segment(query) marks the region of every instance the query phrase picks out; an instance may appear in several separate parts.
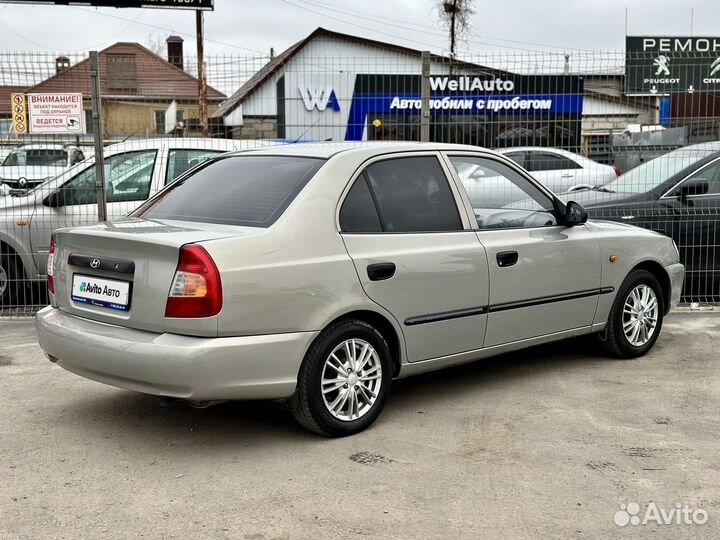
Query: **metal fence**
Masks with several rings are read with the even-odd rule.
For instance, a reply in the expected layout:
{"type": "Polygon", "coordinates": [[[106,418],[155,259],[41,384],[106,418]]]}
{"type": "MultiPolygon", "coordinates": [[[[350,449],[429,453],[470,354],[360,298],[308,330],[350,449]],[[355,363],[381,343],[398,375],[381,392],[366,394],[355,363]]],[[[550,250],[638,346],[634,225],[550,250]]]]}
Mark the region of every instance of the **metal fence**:
{"type": "MultiPolygon", "coordinates": [[[[401,48],[327,42],[308,47],[295,46],[274,57],[206,57],[209,138],[201,137],[203,120],[199,116],[196,59],[182,54],[155,53],[136,43],[119,43],[99,53],[103,133],[93,133],[90,64],[87,55],[0,52],[0,314],[29,313],[46,303],[45,268],[53,229],[95,223],[98,213],[93,141],[99,136],[104,144],[105,195],[109,220],[124,216],[181,173],[218,153],[257,145],[317,141],[427,140],[481,146],[500,150],[565,199],[579,200],[592,216],[645,227],[669,235],[676,241],[687,269],[683,302],[720,303],[720,249],[717,232],[720,186],[720,140],[720,96],[703,88],[663,95],[628,95],[624,53],[576,50],[566,54],[519,50],[452,59],[401,48]],[[83,95],[84,134],[14,134],[11,96],[67,93],[83,95]]],[[[467,183],[483,181],[469,175],[467,183]]]]}

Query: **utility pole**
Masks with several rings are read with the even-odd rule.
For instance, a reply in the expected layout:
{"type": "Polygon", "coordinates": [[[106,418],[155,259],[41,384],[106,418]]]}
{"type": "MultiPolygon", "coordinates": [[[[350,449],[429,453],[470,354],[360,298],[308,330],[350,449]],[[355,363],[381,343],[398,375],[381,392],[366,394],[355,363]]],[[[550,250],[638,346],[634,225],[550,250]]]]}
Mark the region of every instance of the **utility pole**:
{"type": "Polygon", "coordinates": [[[106,200],[104,166],[103,132],[104,128],[102,114],[99,55],[97,51],[90,51],[91,77],[91,88],[92,110],[95,150],[95,158],[96,178],[95,183],[97,199],[97,203],[98,221],[103,222],[107,220],[106,200]]]}
{"type": "Polygon", "coordinates": [[[421,142],[430,142],[430,121],[431,117],[430,106],[430,96],[431,92],[430,83],[430,63],[431,53],[428,51],[422,51],[421,86],[421,108],[420,139],[421,142]]]}
{"type": "Polygon", "coordinates": [[[196,10],[196,29],[197,51],[198,77],[199,103],[199,118],[202,134],[205,138],[209,136],[208,114],[207,105],[207,89],[204,58],[204,12],[201,10],[196,10]]]}
{"type": "Polygon", "coordinates": [[[456,20],[458,8],[457,4],[457,0],[451,0],[450,2],[446,2],[445,9],[450,12],[450,54],[451,60],[455,60],[456,54],[456,20]]]}

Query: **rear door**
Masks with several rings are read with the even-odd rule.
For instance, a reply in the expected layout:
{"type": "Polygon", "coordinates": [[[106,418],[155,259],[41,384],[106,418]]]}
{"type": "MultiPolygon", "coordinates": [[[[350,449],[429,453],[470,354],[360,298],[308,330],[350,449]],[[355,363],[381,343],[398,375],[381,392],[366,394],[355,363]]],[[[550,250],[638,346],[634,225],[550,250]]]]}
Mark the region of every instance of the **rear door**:
{"type": "MultiPolygon", "coordinates": [[[[96,170],[93,163],[73,177],[36,207],[30,223],[32,250],[39,269],[44,273],[51,235],[54,230],[63,227],[83,225],[97,222],[97,197],[95,184],[96,170]]],[[[125,215],[135,209],[147,199],[159,181],[156,175],[160,149],[148,149],[120,153],[105,158],[105,177],[108,220],[112,220],[125,215]]]]}
{"type": "Polygon", "coordinates": [[[486,308],[488,297],[488,270],[485,252],[471,228],[466,214],[458,205],[459,193],[454,183],[448,182],[447,171],[435,152],[384,156],[369,163],[354,179],[341,206],[339,217],[341,234],[366,294],[375,302],[393,314],[403,329],[409,361],[413,362],[482,348],[487,317],[486,308]]]}
{"type": "Polygon", "coordinates": [[[491,156],[449,154],[449,161],[457,171],[475,170],[471,179],[459,174],[457,179],[474,191],[469,198],[476,221],[475,225],[478,238],[485,248],[488,257],[490,282],[488,322],[485,343],[487,347],[588,326],[592,324],[600,292],[601,272],[598,242],[584,225],[569,228],[559,224],[560,220],[552,198],[509,164],[491,156]],[[488,180],[485,186],[482,181],[483,175],[488,180]]]}
{"type": "Polygon", "coordinates": [[[550,189],[557,193],[563,192],[573,186],[584,182],[583,169],[579,164],[564,156],[547,152],[528,152],[525,162],[524,168],[530,172],[534,178],[550,189]]]}

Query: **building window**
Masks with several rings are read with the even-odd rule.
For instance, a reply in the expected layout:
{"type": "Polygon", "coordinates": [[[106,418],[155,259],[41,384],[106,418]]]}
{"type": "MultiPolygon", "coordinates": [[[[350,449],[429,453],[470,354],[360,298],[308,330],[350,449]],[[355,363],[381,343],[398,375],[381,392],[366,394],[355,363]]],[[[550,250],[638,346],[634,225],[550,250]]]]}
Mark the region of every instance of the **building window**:
{"type": "MultiPolygon", "coordinates": [[[[165,123],[165,110],[161,110],[159,111],[155,111],[155,117],[156,133],[163,135],[167,133],[165,123]]],[[[184,115],[184,110],[176,110],[176,125],[174,126],[174,130],[180,127],[182,122],[184,127],[185,120],[184,115]]]]}
{"type": "Polygon", "coordinates": [[[85,110],[85,117],[86,133],[89,134],[94,134],[94,130],[93,115],[92,110],[85,110]]]}
{"type": "Polygon", "coordinates": [[[131,54],[108,53],[106,56],[106,66],[107,86],[109,90],[137,90],[137,69],[135,55],[131,54]]]}

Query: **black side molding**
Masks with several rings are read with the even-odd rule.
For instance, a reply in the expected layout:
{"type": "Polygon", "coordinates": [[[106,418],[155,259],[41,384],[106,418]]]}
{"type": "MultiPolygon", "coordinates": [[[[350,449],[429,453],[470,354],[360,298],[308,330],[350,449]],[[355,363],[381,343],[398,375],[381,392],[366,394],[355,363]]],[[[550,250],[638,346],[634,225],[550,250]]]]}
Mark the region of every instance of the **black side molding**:
{"type": "Polygon", "coordinates": [[[426,315],[408,318],[404,322],[405,326],[410,326],[459,318],[479,315],[487,313],[487,306],[479,306],[481,307],[470,308],[445,312],[426,315]]]}
{"type": "Polygon", "coordinates": [[[577,299],[611,293],[614,291],[614,287],[606,287],[602,288],[594,289],[536,298],[520,301],[489,305],[489,311],[490,313],[539,305],[577,299]]]}
{"type": "Polygon", "coordinates": [[[70,254],[68,259],[69,265],[80,267],[126,274],[134,274],[135,266],[134,262],[130,261],[116,259],[75,254],[70,254]]]}
{"type": "Polygon", "coordinates": [[[614,287],[605,287],[601,288],[543,297],[521,301],[477,307],[437,313],[407,318],[404,322],[404,326],[411,326],[460,318],[533,306],[607,294],[614,292],[614,287]]]}

